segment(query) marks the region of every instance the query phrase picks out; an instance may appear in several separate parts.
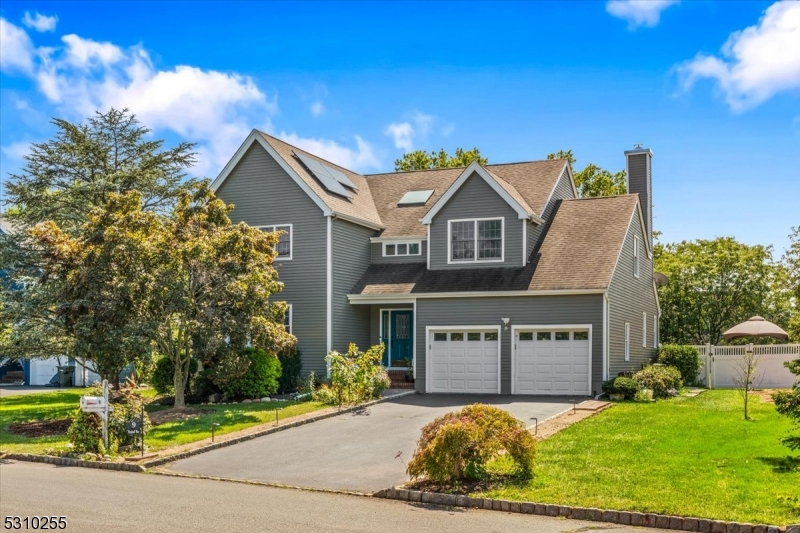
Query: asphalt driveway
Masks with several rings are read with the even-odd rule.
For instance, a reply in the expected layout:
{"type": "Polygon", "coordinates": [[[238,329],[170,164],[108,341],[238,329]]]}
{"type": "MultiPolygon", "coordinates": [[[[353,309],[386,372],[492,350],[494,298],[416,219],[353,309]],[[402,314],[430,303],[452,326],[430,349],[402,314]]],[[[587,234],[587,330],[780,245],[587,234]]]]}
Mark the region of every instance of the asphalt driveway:
{"type": "Polygon", "coordinates": [[[530,426],[534,417],[541,421],[571,408],[573,402],[568,398],[509,396],[429,395],[408,396],[369,407],[357,413],[346,414],[294,428],[178,461],[167,468],[174,472],[277,483],[296,486],[369,492],[398,485],[407,481],[404,462],[411,458],[422,427],[438,416],[471,403],[479,402],[493,404],[506,410],[530,426]]]}

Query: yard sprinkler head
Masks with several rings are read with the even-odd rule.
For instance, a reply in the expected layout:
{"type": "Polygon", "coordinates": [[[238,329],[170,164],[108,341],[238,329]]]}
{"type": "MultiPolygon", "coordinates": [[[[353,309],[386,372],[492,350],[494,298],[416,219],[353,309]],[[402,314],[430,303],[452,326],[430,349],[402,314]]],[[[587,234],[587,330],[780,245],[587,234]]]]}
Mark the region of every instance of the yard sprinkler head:
{"type": "Polygon", "coordinates": [[[214,441],[215,433],[215,429],[219,427],[221,425],[218,423],[211,423],[211,428],[212,440],[212,444],[214,441]]]}

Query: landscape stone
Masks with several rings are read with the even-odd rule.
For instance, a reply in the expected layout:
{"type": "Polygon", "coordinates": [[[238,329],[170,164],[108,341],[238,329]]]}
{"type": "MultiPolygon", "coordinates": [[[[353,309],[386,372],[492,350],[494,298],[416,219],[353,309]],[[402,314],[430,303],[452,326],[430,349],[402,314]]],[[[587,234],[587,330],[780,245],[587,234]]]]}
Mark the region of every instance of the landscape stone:
{"type": "Polygon", "coordinates": [[[555,505],[547,505],[546,508],[546,514],[547,516],[551,516],[553,517],[558,516],[559,510],[558,511],[559,506],[555,505]]]}
{"type": "Polygon", "coordinates": [[[753,525],[748,523],[744,523],[739,525],[739,533],[753,533],[753,525]]]}
{"type": "Polygon", "coordinates": [[[684,518],[683,527],[683,531],[698,531],[698,518],[684,518]]]}
{"type": "Polygon", "coordinates": [[[263,397],[262,399],[261,397],[261,402],[269,402],[271,401],[269,397],[263,397]]]}
{"type": "Polygon", "coordinates": [[[661,515],[657,515],[656,520],[656,527],[662,529],[668,529],[670,526],[670,518],[669,516],[661,515]]]}
{"type": "Polygon", "coordinates": [[[631,512],[630,515],[630,525],[635,526],[642,526],[644,522],[644,516],[642,513],[636,512],[631,512]]]}
{"type": "Polygon", "coordinates": [[[682,530],[683,528],[684,522],[683,518],[673,516],[669,518],[669,528],[671,529],[682,530]]]}
{"type": "Polygon", "coordinates": [[[645,513],[644,516],[643,524],[642,525],[646,527],[656,527],[657,515],[652,513],[645,513]]]}
{"type": "Polygon", "coordinates": [[[509,512],[516,513],[520,513],[521,511],[520,502],[509,502],[509,512]]]}
{"type": "Polygon", "coordinates": [[[735,522],[732,522],[727,524],[727,533],[740,533],[740,531],[739,524],[735,522]]]}
{"type": "Polygon", "coordinates": [[[603,513],[602,510],[595,508],[589,508],[587,511],[587,519],[593,521],[601,521],[603,513]]]}
{"type": "Polygon", "coordinates": [[[586,508],[577,507],[573,509],[571,515],[572,518],[578,520],[585,520],[586,518],[586,508]]]}
{"type": "Polygon", "coordinates": [[[545,515],[546,513],[546,505],[542,504],[535,504],[535,514],[540,515],[545,515]]]}
{"type": "Polygon", "coordinates": [[[244,404],[248,404],[252,403],[252,400],[248,399],[246,399],[241,402],[244,404]]]}
{"type": "Polygon", "coordinates": [[[534,514],[535,512],[535,504],[528,502],[524,502],[520,504],[520,509],[521,513],[528,514],[534,514]]]}
{"type": "MultiPolygon", "coordinates": [[[[700,533],[710,533],[712,526],[712,521],[705,519],[698,519],[698,526],[697,531],[700,533]]],[[[761,532],[764,533],[766,532],[761,532]]]]}
{"type": "Polygon", "coordinates": [[[609,510],[607,510],[602,512],[602,521],[607,522],[613,523],[617,523],[619,516],[618,512],[609,510]]]}
{"type": "Polygon", "coordinates": [[[711,529],[711,533],[727,533],[727,523],[725,522],[717,521],[713,521],[712,524],[711,529]]]}

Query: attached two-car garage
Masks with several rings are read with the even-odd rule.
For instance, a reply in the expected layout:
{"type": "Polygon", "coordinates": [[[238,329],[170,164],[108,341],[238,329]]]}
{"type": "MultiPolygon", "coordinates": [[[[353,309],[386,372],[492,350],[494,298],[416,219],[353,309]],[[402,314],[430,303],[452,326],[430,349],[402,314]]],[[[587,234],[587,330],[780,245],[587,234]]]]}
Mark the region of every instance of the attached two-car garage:
{"type": "Polygon", "coordinates": [[[503,362],[501,355],[502,335],[511,335],[511,365],[511,393],[523,395],[566,395],[588,396],[591,391],[591,326],[515,326],[509,330],[488,326],[427,327],[427,393],[472,393],[499,394],[501,369],[503,362]]]}

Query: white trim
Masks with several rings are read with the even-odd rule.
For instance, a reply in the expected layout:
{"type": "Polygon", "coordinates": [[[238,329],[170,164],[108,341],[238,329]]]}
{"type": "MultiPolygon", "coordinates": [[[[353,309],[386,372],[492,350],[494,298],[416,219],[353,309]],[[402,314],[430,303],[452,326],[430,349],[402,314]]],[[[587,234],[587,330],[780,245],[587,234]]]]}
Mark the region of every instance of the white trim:
{"type": "Polygon", "coordinates": [[[647,346],[647,315],[646,311],[643,311],[642,314],[643,321],[642,334],[642,347],[646,348],[647,346]]]}
{"type": "MultiPolygon", "coordinates": [[[[327,350],[326,355],[332,351],[332,216],[327,216],[327,241],[326,246],[327,250],[326,259],[326,282],[327,286],[326,291],[326,296],[327,300],[326,307],[327,311],[326,324],[326,338],[327,350]]],[[[328,361],[326,370],[327,376],[330,379],[330,364],[328,361]]]]}
{"type": "Polygon", "coordinates": [[[529,331],[535,331],[578,330],[588,330],[589,350],[589,368],[588,377],[589,381],[588,386],[590,396],[592,391],[593,369],[592,363],[593,361],[593,328],[592,324],[556,324],[552,325],[546,324],[544,325],[514,325],[511,329],[511,395],[516,394],[516,379],[517,368],[516,363],[517,339],[518,331],[522,330],[529,331]]]}
{"type": "Polygon", "coordinates": [[[485,217],[481,218],[447,219],[447,250],[448,256],[447,264],[457,264],[484,263],[500,263],[504,262],[505,241],[505,217],[485,217]],[[501,258],[485,259],[479,259],[478,234],[478,222],[483,221],[494,221],[501,220],[501,258]],[[452,254],[451,227],[452,223],[458,223],[461,222],[474,222],[474,257],[470,260],[452,260],[452,254]]]}
{"type": "Polygon", "coordinates": [[[416,380],[417,374],[416,367],[417,369],[417,342],[416,338],[417,334],[417,317],[416,300],[414,300],[413,305],[413,329],[414,327],[413,335],[412,360],[412,375],[415,381],[416,380]]]}
{"type": "Polygon", "coordinates": [[[609,327],[609,298],[606,292],[603,299],[603,329],[602,352],[603,363],[602,368],[602,372],[603,382],[609,379],[610,370],[609,353],[610,336],[609,327]]]}
{"type": "Polygon", "coordinates": [[[641,249],[640,243],[641,239],[634,235],[633,246],[633,274],[635,278],[640,279],[640,247],[641,249]]]}
{"type": "Polygon", "coordinates": [[[522,236],[523,245],[522,247],[523,249],[522,266],[525,267],[527,263],[527,220],[523,220],[522,223],[523,227],[522,236]]]}
{"type": "Polygon", "coordinates": [[[661,314],[661,310],[658,292],[656,283],[654,278],[653,283],[653,287],[656,305],[657,307],[657,311],[659,315],[661,314]]]}
{"type": "Polygon", "coordinates": [[[370,237],[370,243],[383,243],[404,242],[421,240],[425,240],[427,238],[423,236],[396,236],[394,237],[370,237]]]}
{"type": "Polygon", "coordinates": [[[630,323],[625,321],[624,326],[624,361],[630,361],[630,323]]]}
{"type": "Polygon", "coordinates": [[[421,220],[422,224],[431,224],[433,218],[443,207],[472,174],[476,173],[500,196],[516,211],[520,219],[526,219],[531,217],[532,213],[529,212],[505,191],[491,175],[474,160],[462,173],[436,202],[421,220]]]}
{"type": "Polygon", "coordinates": [[[287,302],[287,312],[289,320],[288,328],[288,332],[293,335],[293,308],[292,304],[287,302]]]}
{"type": "Polygon", "coordinates": [[[476,330],[496,330],[498,334],[498,375],[497,394],[501,394],[501,382],[502,380],[501,373],[502,335],[501,326],[497,325],[485,326],[461,326],[457,325],[455,326],[426,326],[426,372],[425,387],[426,393],[433,393],[432,388],[433,380],[427,378],[432,375],[432,368],[430,364],[430,353],[432,349],[432,345],[431,334],[435,332],[452,332],[476,330]]]}
{"type": "Polygon", "coordinates": [[[400,257],[417,256],[421,256],[422,242],[421,240],[411,240],[407,241],[396,241],[388,242],[384,241],[381,246],[382,250],[382,257],[400,257]],[[418,244],[418,252],[414,254],[411,253],[401,254],[396,253],[392,255],[386,255],[386,249],[387,245],[391,245],[395,246],[395,253],[397,250],[397,246],[403,244],[407,244],[407,252],[409,246],[413,244],[418,244]]]}
{"type": "Polygon", "coordinates": [[[253,228],[265,230],[268,228],[273,228],[268,231],[272,232],[277,231],[275,228],[283,226],[289,226],[289,248],[290,248],[288,256],[278,256],[277,254],[273,261],[285,261],[292,260],[293,256],[293,239],[294,235],[293,224],[289,223],[282,224],[268,224],[256,226],[252,226],[253,228]]]}
{"type": "Polygon", "coordinates": [[[347,295],[348,300],[352,302],[397,303],[411,303],[416,299],[480,297],[503,297],[526,296],[547,296],[570,295],[604,294],[607,289],[565,289],[561,290],[511,291],[486,291],[464,292],[452,292],[401,294],[395,296],[388,294],[351,294],[347,295]]]}
{"type": "Polygon", "coordinates": [[[355,217],[338,212],[332,212],[334,219],[339,219],[376,230],[382,230],[386,227],[378,224],[377,224],[355,217]]]}
{"type": "Polygon", "coordinates": [[[659,324],[659,315],[654,313],[653,318],[653,349],[658,349],[658,344],[659,324]]]}
{"type": "Polygon", "coordinates": [[[211,191],[216,192],[224,182],[254,142],[258,142],[281,167],[313,201],[323,212],[323,216],[330,216],[332,212],[331,208],[309,186],[263,137],[259,130],[253,129],[228,163],[210,185],[211,191]]]}
{"type": "Polygon", "coordinates": [[[429,223],[427,226],[426,224],[427,232],[427,269],[430,269],[431,263],[431,239],[430,241],[431,226],[429,223]]]}

